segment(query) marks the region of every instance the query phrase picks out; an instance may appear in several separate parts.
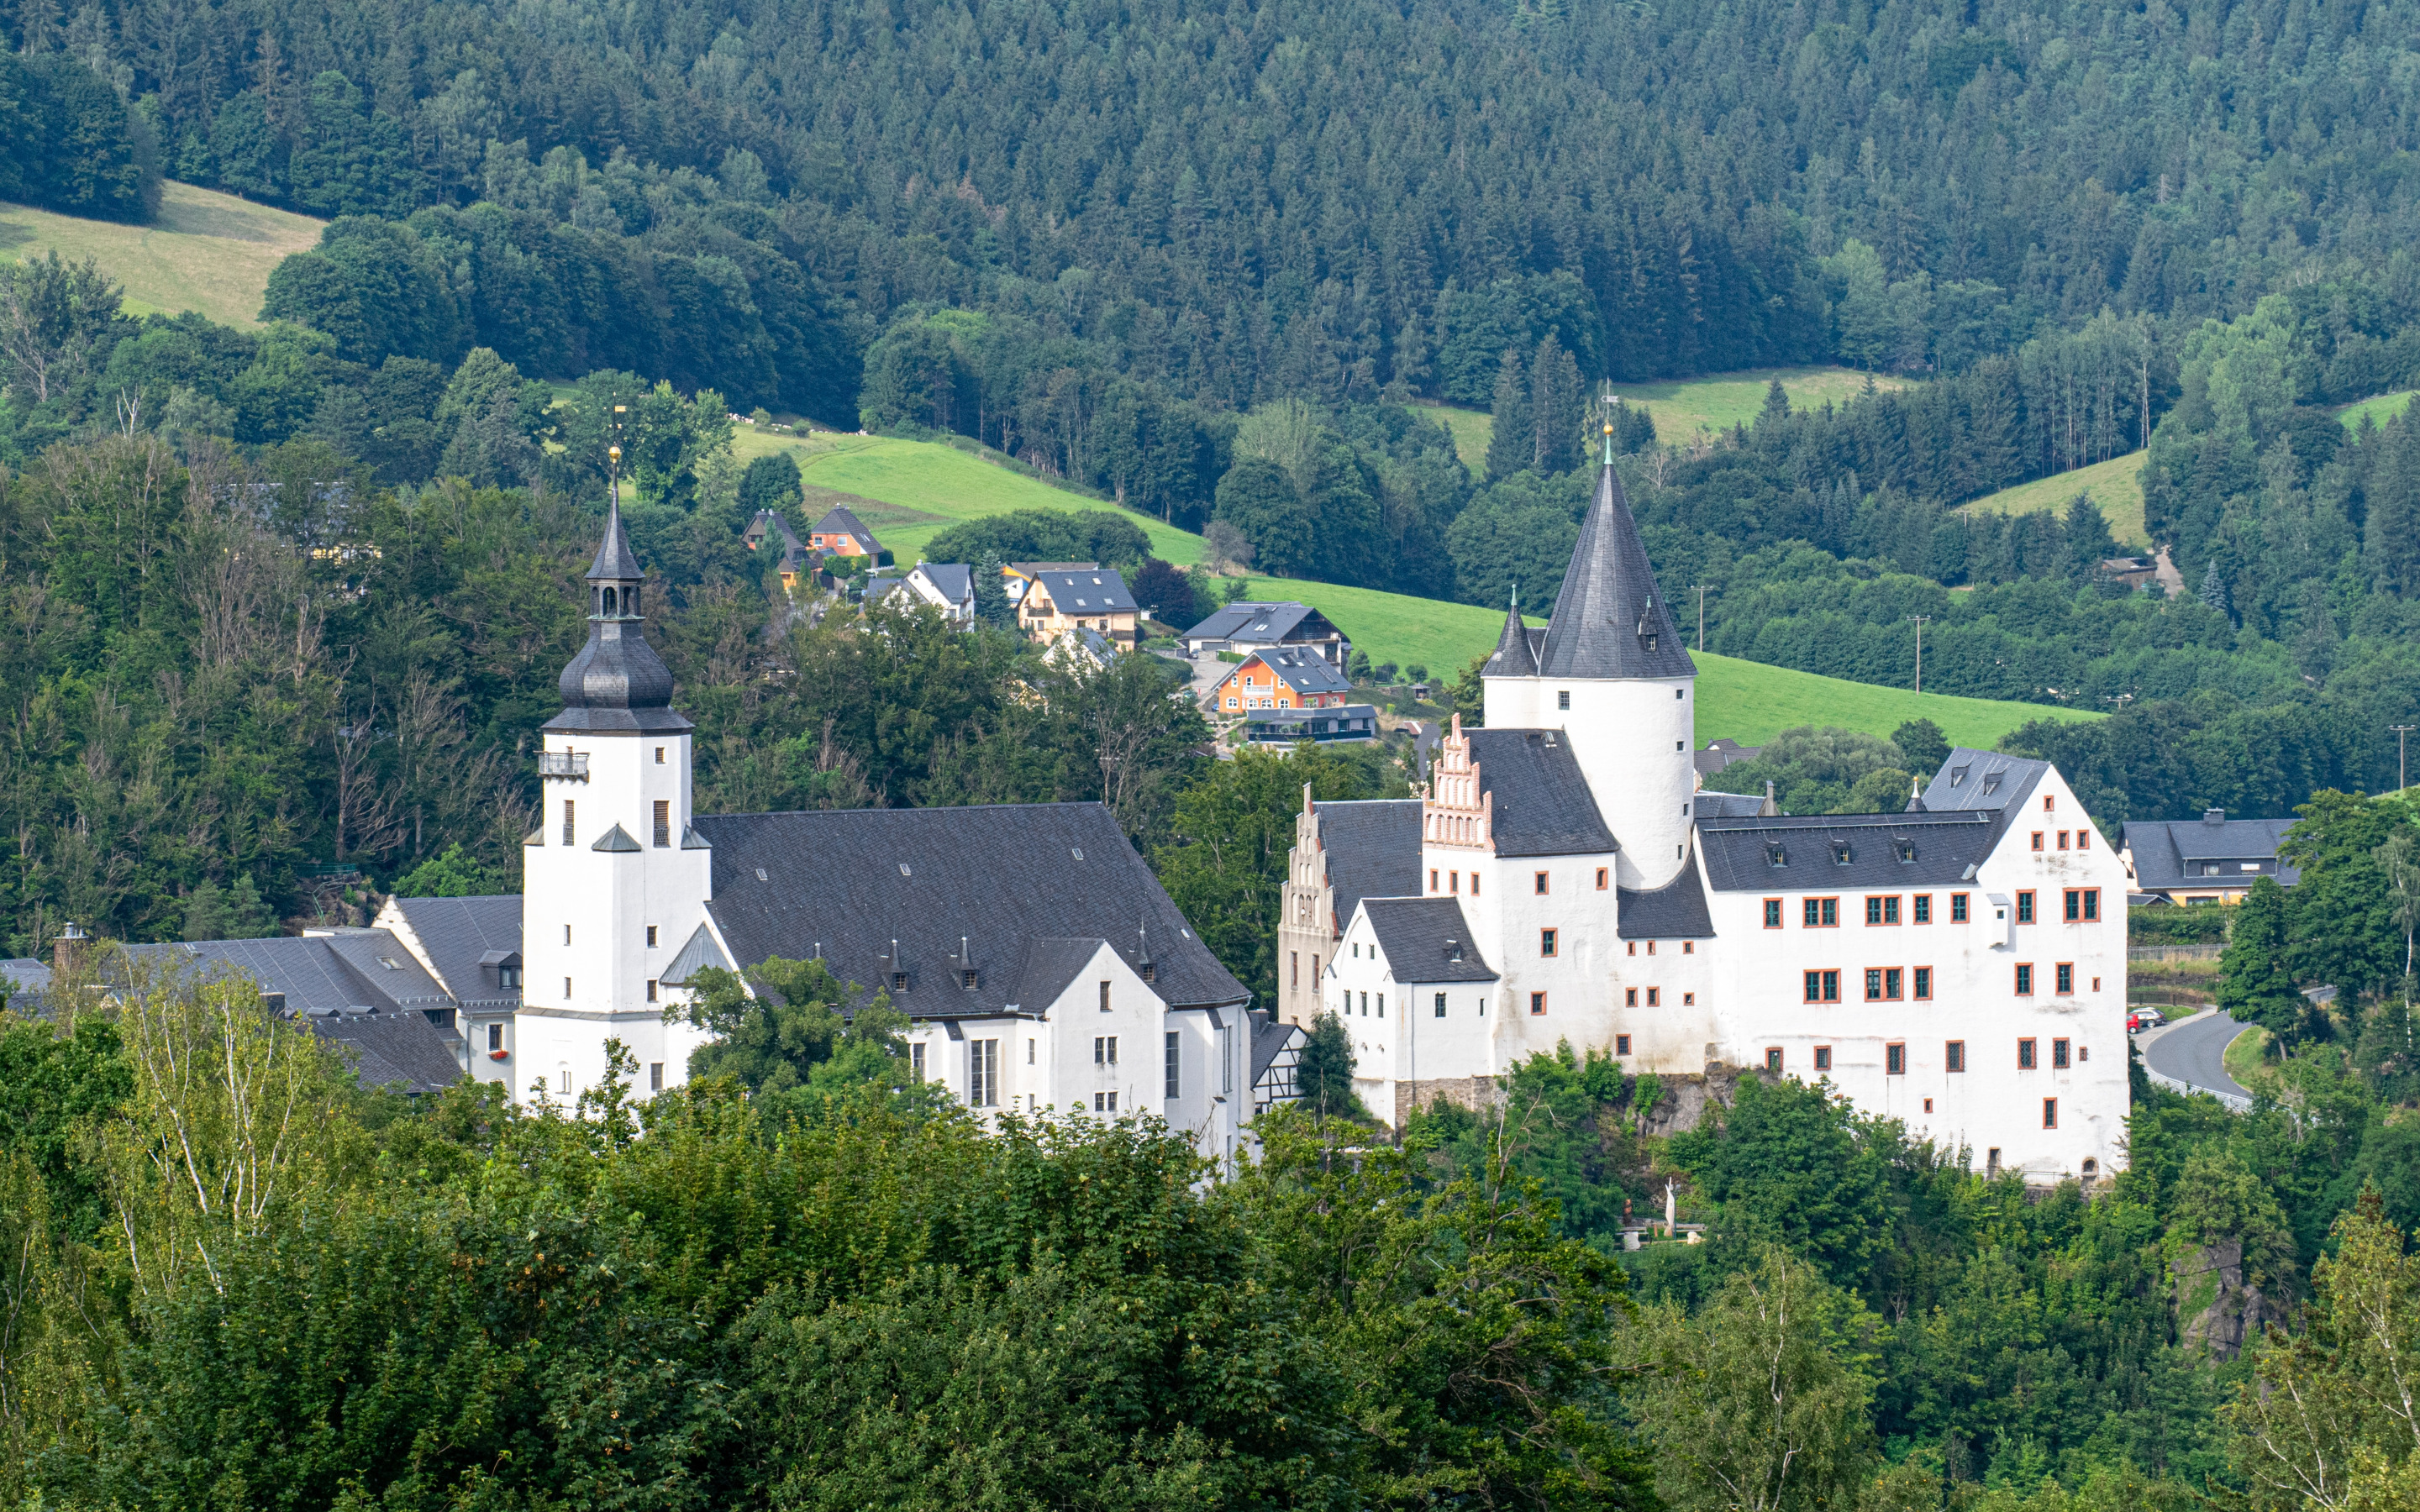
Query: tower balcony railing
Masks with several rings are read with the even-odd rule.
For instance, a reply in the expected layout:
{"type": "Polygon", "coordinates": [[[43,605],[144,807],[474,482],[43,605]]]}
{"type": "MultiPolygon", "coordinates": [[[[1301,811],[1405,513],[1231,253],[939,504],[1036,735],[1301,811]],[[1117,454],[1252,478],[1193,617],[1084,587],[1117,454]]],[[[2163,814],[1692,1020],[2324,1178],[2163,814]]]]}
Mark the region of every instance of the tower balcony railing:
{"type": "Polygon", "coordinates": [[[589,774],[589,757],[586,753],[573,752],[542,752],[539,758],[539,771],[542,778],[561,778],[585,779],[589,774]]]}

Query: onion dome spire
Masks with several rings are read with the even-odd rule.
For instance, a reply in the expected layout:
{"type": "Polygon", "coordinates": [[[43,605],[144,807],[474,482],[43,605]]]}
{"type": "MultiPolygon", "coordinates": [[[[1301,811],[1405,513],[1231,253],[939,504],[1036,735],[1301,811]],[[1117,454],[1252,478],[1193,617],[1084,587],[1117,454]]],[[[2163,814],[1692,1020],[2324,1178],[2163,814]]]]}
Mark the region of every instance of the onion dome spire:
{"type": "Polygon", "coordinates": [[[644,635],[644,573],[632,549],[619,512],[618,465],[622,452],[617,443],[609,448],[611,499],[604,538],[586,576],[590,606],[587,641],[563,671],[557,686],[565,706],[543,729],[601,733],[665,733],[689,730],[691,723],[668,707],[675,687],[671,673],[644,635]]]}

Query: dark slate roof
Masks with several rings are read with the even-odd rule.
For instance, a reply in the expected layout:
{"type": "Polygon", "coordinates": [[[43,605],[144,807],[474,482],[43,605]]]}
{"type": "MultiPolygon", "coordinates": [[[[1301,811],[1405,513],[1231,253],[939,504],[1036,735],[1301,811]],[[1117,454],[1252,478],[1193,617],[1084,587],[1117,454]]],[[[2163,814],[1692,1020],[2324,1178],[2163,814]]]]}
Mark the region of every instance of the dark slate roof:
{"type": "Polygon", "coordinates": [[[180,971],[251,979],[266,994],[282,995],[287,1012],[319,1035],[354,1052],[364,1086],[402,1083],[411,1092],[433,1091],[461,1078],[454,1037],[433,1026],[427,1012],[454,1009],[453,1000],[393,933],[384,930],[347,930],[325,935],[126,946],[125,954],[136,961],[180,971]]]}
{"type": "MultiPolygon", "coordinates": [[[[1028,940],[1022,964],[1012,984],[1011,1000],[1038,1008],[1056,1000],[1089,964],[1108,941],[1099,937],[1044,937],[1028,940]]],[[[1129,965],[1139,965],[1130,952],[1125,952],[1129,965]]]]}
{"type": "Polygon", "coordinates": [[[1272,1021],[1265,1011],[1255,1010],[1250,1016],[1250,1085],[1256,1088],[1279,1056],[1298,1038],[1307,1038],[1296,1025],[1272,1021]]]}
{"type": "Polygon", "coordinates": [[[1267,666],[1291,687],[1301,693],[1338,693],[1350,691],[1352,686],[1349,679],[1316,651],[1309,648],[1291,648],[1280,647],[1254,652],[1247,660],[1257,660],[1267,666]]]}
{"type": "Polygon", "coordinates": [[[1497,856],[1516,856],[1601,853],[1619,849],[1603,818],[1563,731],[1479,729],[1466,732],[1482,793],[1493,795],[1494,840],[1497,856]]]}
{"type": "Polygon", "coordinates": [[[18,1012],[29,1011],[47,991],[52,980],[52,969],[35,957],[0,960],[0,981],[7,984],[9,1006],[18,1012]]]}
{"type": "Polygon", "coordinates": [[[392,900],[389,905],[400,912],[422,949],[439,984],[465,1008],[479,1010],[518,1007],[520,991],[498,986],[497,965],[503,956],[518,957],[521,945],[522,898],[519,893],[456,898],[408,898],[392,900]]]}
{"type": "Polygon", "coordinates": [[[644,575],[631,548],[620,517],[617,493],[611,506],[604,537],[586,577],[589,581],[632,582],[642,580],[644,575]]]}
{"type": "Polygon", "coordinates": [[[783,515],[769,509],[759,509],[743,536],[753,550],[757,543],[777,532],[783,542],[785,561],[790,552],[802,552],[805,548],[783,515]]]}
{"type": "Polygon", "coordinates": [[[2138,888],[2164,890],[2229,884],[2241,887],[2260,875],[2270,875],[2286,887],[2299,882],[2299,869],[2277,859],[2278,848],[2294,819],[2224,820],[2206,817],[2198,820],[2130,822],[2121,828],[2120,843],[2131,853],[2138,888]],[[2201,863],[2217,862],[2225,868],[2216,877],[2199,873],[2201,863]],[[2242,871],[2245,862],[2257,863],[2257,872],[2242,871]]]}
{"type": "Polygon", "coordinates": [[[1752,760],[1761,754],[1761,748],[1749,748],[1725,737],[1716,739],[1693,754],[1693,764],[1700,776],[1711,777],[1719,773],[1731,764],[1752,760]]]}
{"type": "Polygon", "coordinates": [[[1537,674],[1537,661],[1528,630],[1520,618],[1516,597],[1509,606],[1507,619],[1495,650],[1482,669],[1482,676],[1532,676],[1537,674]]]}
{"type": "Polygon", "coordinates": [[[1110,567],[1075,571],[1047,571],[1036,574],[1034,580],[1045,587],[1052,603],[1061,614],[1080,614],[1136,609],[1138,605],[1120,574],[1110,567]]]}
{"type": "Polygon", "coordinates": [[[1761,813],[1764,802],[1762,797],[1704,790],[1695,794],[1693,802],[1695,817],[1699,819],[1753,817],[1761,813]]]}
{"type": "Polygon", "coordinates": [[[939,593],[954,605],[970,601],[973,595],[972,569],[966,563],[919,563],[918,568],[939,593]]]}
{"type": "Polygon", "coordinates": [[[1185,633],[1187,640],[1231,640],[1242,639],[1255,642],[1281,642],[1315,613],[1309,605],[1292,601],[1239,601],[1223,608],[1185,633]]]}
{"type": "Polygon", "coordinates": [[[811,528],[809,535],[845,533],[870,547],[878,547],[878,542],[870,530],[846,506],[835,505],[811,528]]]}
{"type": "Polygon", "coordinates": [[[2013,812],[2012,805],[2022,806],[2049,769],[2049,763],[1969,748],[1955,748],[1919,796],[1925,811],[1934,813],[1966,811],[2013,812]]]}
{"type": "Polygon", "coordinates": [[[1028,1001],[1020,986],[1035,941],[1100,938],[1133,964],[1145,945],[1156,968],[1155,990],[1173,1007],[1242,1004],[1251,995],[1200,942],[1104,806],[1072,803],[909,810],[861,810],[698,817],[693,825],[712,846],[712,917],[743,968],[776,955],[796,960],[820,952],[840,979],[872,988],[890,981],[893,937],[909,984],[898,1006],[919,1018],[994,1013],[1028,1001]],[[959,986],[961,937],[979,980],[973,992],[959,986]]]}
{"type": "Polygon", "coordinates": [[[1334,929],[1341,930],[1365,897],[1412,897],[1421,893],[1421,803],[1419,799],[1317,802],[1313,806],[1327,877],[1334,895],[1334,929]]]}
{"type": "Polygon", "coordinates": [[[636,854],[641,852],[643,847],[616,822],[592,844],[592,850],[597,852],[636,854]]]}
{"type": "Polygon", "coordinates": [[[1603,467],[1595,498],[1585,518],[1546,632],[1540,666],[1542,676],[1577,679],[1676,678],[1694,676],[1696,671],[1655,579],[1615,469],[1608,463],[1603,467]]]}
{"type": "Polygon", "coordinates": [[[1710,938],[1715,934],[1699,870],[1691,864],[1662,888],[1642,891],[1618,887],[1618,935],[1625,939],[1710,938]]]}
{"type": "Polygon", "coordinates": [[[1399,983],[1494,981],[1498,977],[1485,963],[1456,897],[1367,899],[1362,904],[1388,969],[1399,983]]]}
{"type": "MultiPolygon", "coordinates": [[[[675,733],[690,729],[690,722],[667,707],[674,689],[673,677],[657,653],[644,640],[642,622],[635,613],[590,615],[587,641],[562,672],[557,686],[565,709],[541,728],[550,731],[623,733],[675,733]]],[[[610,517],[607,537],[588,578],[634,581],[644,577],[621,525],[617,505],[610,517]]]]}
{"type": "Polygon", "coordinates": [[[710,967],[726,970],[735,969],[706,924],[701,923],[663,972],[660,980],[676,987],[693,981],[698,971],[710,967]]]}
{"type": "Polygon", "coordinates": [[[1782,892],[1879,890],[1903,887],[1952,886],[1970,879],[1970,871],[1989,856],[2002,827],[1993,813],[1967,812],[1807,816],[1700,820],[1697,828],[1708,880],[1717,891],[1782,892]],[[1913,844],[1914,859],[1900,860],[1898,841],[1913,844]],[[1838,861],[1836,846],[1847,845],[1847,862],[1838,861]],[[1773,864],[1772,848],[1779,846],[1783,864],[1773,864]]]}

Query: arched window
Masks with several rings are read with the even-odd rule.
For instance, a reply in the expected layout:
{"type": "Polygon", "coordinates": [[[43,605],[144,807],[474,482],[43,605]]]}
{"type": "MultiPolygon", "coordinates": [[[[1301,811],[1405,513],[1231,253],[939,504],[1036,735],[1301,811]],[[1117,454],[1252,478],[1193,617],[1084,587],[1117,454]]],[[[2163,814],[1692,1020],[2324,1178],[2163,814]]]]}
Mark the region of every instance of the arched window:
{"type": "Polygon", "coordinates": [[[599,603],[599,614],[604,617],[613,617],[616,612],[616,591],[610,586],[601,590],[599,603]]]}

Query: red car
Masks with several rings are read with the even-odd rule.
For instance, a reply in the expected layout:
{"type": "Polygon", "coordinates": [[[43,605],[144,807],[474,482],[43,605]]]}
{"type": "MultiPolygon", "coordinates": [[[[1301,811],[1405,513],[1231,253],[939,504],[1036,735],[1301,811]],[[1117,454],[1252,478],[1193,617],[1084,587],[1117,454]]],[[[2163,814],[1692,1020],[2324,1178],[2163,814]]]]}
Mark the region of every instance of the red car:
{"type": "Polygon", "coordinates": [[[2127,1027],[2130,1033],[2161,1026],[2165,1023],[2164,1016],[2157,1009],[2143,1008],[2131,1012],[2127,1021],[2127,1027]]]}

